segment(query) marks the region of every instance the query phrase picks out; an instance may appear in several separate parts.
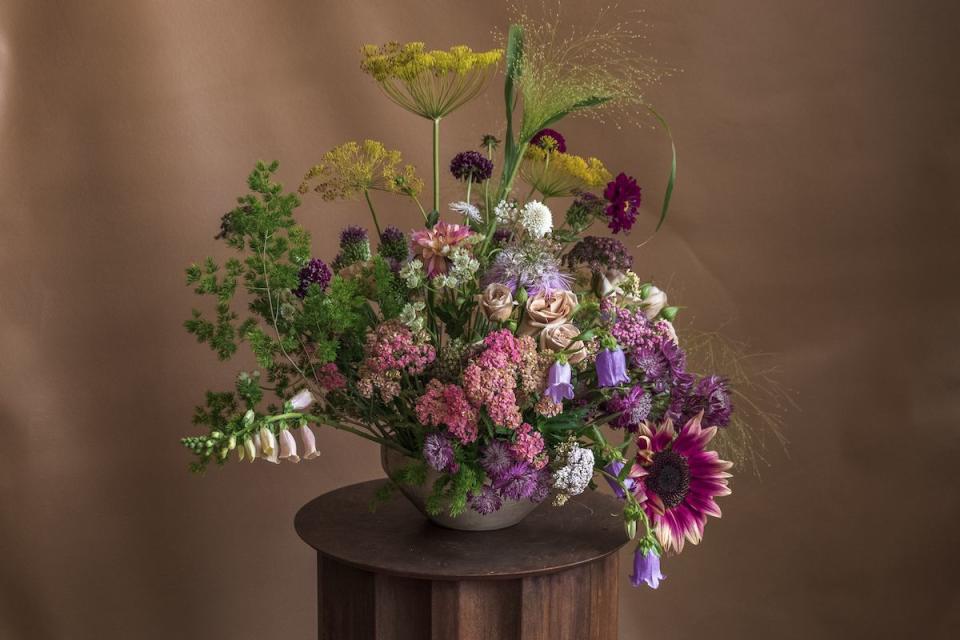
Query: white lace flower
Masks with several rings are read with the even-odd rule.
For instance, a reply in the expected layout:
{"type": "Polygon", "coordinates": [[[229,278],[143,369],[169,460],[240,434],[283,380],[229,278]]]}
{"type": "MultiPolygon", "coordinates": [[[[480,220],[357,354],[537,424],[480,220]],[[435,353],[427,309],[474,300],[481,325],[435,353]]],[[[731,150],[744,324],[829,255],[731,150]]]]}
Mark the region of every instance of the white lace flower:
{"type": "Polygon", "coordinates": [[[423,264],[420,260],[414,259],[405,264],[399,271],[399,275],[405,282],[408,288],[413,289],[419,287],[423,283],[424,277],[423,264]]]}
{"type": "Polygon", "coordinates": [[[448,204],[451,211],[455,212],[478,223],[481,222],[480,211],[476,206],[468,202],[463,201],[459,201],[448,204]]]}
{"type": "Polygon", "coordinates": [[[541,202],[535,200],[527,203],[524,207],[520,215],[520,222],[524,229],[532,236],[536,238],[541,238],[550,233],[553,227],[553,221],[552,214],[549,208],[541,202]]]}
{"type": "Polygon", "coordinates": [[[505,200],[501,200],[494,209],[494,213],[498,224],[504,225],[513,223],[517,219],[519,212],[516,203],[505,200]]]}

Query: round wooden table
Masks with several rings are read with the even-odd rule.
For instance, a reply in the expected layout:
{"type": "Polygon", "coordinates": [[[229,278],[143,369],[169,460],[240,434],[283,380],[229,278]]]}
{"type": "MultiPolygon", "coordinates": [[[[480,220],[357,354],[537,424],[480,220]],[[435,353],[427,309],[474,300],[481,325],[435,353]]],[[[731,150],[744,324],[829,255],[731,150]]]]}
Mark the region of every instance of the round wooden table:
{"type": "Polygon", "coordinates": [[[368,506],[384,479],[344,487],[312,500],[297,512],[294,525],[301,538],[318,552],[318,607],[320,640],[613,640],[617,639],[619,570],[616,551],[628,541],[620,518],[621,504],[611,496],[589,491],[559,509],[544,503],[518,525],[498,531],[466,532],[447,529],[431,524],[400,494],[371,513],[368,506]]]}

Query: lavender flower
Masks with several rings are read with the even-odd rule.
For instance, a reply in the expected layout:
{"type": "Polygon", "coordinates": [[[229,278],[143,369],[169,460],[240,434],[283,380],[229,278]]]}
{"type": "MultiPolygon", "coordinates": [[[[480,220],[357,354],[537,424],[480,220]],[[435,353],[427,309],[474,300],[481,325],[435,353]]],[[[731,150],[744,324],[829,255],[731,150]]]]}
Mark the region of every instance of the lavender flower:
{"type": "Polygon", "coordinates": [[[618,347],[615,349],[604,349],[599,352],[596,359],[596,368],[598,379],[598,383],[600,387],[607,387],[618,386],[619,384],[629,382],[629,377],[626,372],[626,365],[625,356],[622,350],[618,347]]]}
{"type": "Polygon", "coordinates": [[[450,166],[450,171],[456,179],[465,181],[470,179],[474,182],[482,182],[487,180],[491,177],[493,170],[493,162],[477,151],[470,150],[459,153],[452,159],[450,166]]]}
{"type": "Polygon", "coordinates": [[[653,548],[641,542],[638,546],[635,552],[634,563],[634,573],[630,576],[631,584],[635,587],[639,587],[642,583],[646,583],[651,589],[657,589],[660,581],[666,578],[661,572],[660,565],[660,557],[653,548]]]}
{"type": "Polygon", "coordinates": [[[502,501],[495,490],[489,486],[484,486],[479,493],[473,493],[470,497],[470,505],[473,510],[483,515],[488,515],[500,509],[502,505],[502,501]]]}
{"type": "Polygon", "coordinates": [[[544,394],[557,404],[561,404],[564,399],[573,399],[574,395],[574,391],[571,382],[571,366],[567,363],[562,363],[558,361],[553,363],[548,370],[548,382],[544,394]]]}
{"type": "Polygon", "coordinates": [[[455,460],[453,448],[448,438],[437,432],[426,434],[422,451],[424,458],[431,467],[438,471],[442,472],[447,470],[451,467],[455,460]]]}
{"type": "Polygon", "coordinates": [[[306,296],[311,284],[318,284],[321,291],[326,289],[332,277],[332,274],[329,268],[322,260],[316,258],[310,260],[299,272],[299,286],[294,292],[300,299],[306,296]]]}

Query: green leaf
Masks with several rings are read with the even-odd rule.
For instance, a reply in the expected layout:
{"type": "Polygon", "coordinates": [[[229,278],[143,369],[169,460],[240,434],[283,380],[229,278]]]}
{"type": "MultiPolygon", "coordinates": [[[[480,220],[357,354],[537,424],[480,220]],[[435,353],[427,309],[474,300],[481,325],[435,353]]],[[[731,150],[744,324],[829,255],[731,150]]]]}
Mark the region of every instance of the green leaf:
{"type": "Polygon", "coordinates": [[[436,210],[433,210],[429,212],[426,222],[426,228],[431,229],[436,225],[439,220],[440,213],[436,210]]]}
{"type": "Polygon", "coordinates": [[[671,168],[662,206],[660,218],[656,227],[655,231],[659,230],[666,218],[675,184],[677,171],[677,153],[675,144],[670,127],[663,117],[652,107],[648,106],[647,108],[658,121],[666,132],[670,140],[672,157],[671,160],[671,168]]]}

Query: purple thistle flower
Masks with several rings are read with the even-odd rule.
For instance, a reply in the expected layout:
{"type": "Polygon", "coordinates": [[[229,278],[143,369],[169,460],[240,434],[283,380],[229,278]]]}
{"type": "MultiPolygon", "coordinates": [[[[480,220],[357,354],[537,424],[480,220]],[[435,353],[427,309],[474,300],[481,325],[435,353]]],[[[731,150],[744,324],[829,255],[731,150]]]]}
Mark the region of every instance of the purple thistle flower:
{"type": "Polygon", "coordinates": [[[563,135],[552,129],[547,128],[539,130],[531,139],[530,146],[537,146],[549,150],[554,150],[561,153],[565,153],[567,149],[566,143],[563,135]]]}
{"type": "Polygon", "coordinates": [[[607,185],[603,196],[608,202],[605,212],[609,220],[608,226],[614,234],[620,231],[628,232],[636,221],[641,200],[641,190],[635,179],[622,172],[607,185]]]}
{"type": "MultiPolygon", "coordinates": [[[[618,476],[624,466],[624,462],[618,460],[614,460],[604,467],[604,471],[613,476],[618,476]]],[[[622,500],[626,499],[626,494],[621,486],[612,479],[604,475],[605,479],[614,492],[617,497],[622,500]]],[[[633,486],[633,479],[627,477],[623,483],[627,490],[631,490],[633,486]]]]}
{"type": "Polygon", "coordinates": [[[634,563],[634,571],[630,578],[632,586],[639,587],[642,583],[646,583],[651,589],[657,589],[660,581],[666,578],[661,572],[660,565],[660,558],[654,549],[650,548],[643,550],[644,545],[641,543],[637,548],[635,552],[634,563]]]}
{"type": "Polygon", "coordinates": [[[525,289],[530,296],[545,291],[568,291],[573,280],[569,274],[562,272],[558,261],[546,247],[538,242],[522,246],[508,246],[499,251],[484,276],[484,285],[495,283],[504,284],[515,294],[518,286],[525,289]]]}
{"type": "Polygon", "coordinates": [[[496,481],[514,464],[515,460],[510,450],[510,445],[504,441],[494,440],[487,445],[481,455],[480,464],[492,480],[496,481]]]}
{"type": "Polygon", "coordinates": [[[625,394],[618,394],[606,403],[605,409],[610,413],[621,413],[610,425],[616,428],[624,428],[632,432],[637,431],[640,425],[650,414],[652,407],[652,397],[642,385],[636,385],[625,394]]]}
{"type": "Polygon", "coordinates": [[[428,433],[425,438],[422,453],[424,458],[431,467],[438,471],[442,472],[448,470],[455,461],[453,448],[448,438],[438,432],[428,433]]]}
{"type": "Polygon", "coordinates": [[[618,347],[615,349],[604,349],[599,352],[596,359],[596,368],[598,379],[598,383],[600,387],[610,387],[629,382],[629,377],[626,372],[626,367],[625,356],[622,350],[618,347]]]}
{"type": "Polygon", "coordinates": [[[323,261],[318,258],[313,258],[299,272],[299,286],[294,292],[300,299],[305,297],[311,284],[318,284],[321,291],[326,289],[332,277],[332,274],[329,268],[323,261]]]}
{"type": "Polygon", "coordinates": [[[466,181],[469,177],[474,182],[482,182],[487,180],[491,177],[493,170],[493,162],[482,154],[476,151],[469,150],[456,154],[450,164],[450,171],[456,179],[466,181]]]}
{"type": "Polygon", "coordinates": [[[470,505],[473,510],[482,515],[488,515],[499,510],[502,505],[502,501],[495,490],[489,486],[484,486],[479,493],[473,493],[470,497],[470,505]]]}
{"type": "Polygon", "coordinates": [[[690,396],[687,406],[684,411],[683,422],[696,416],[701,411],[705,412],[701,423],[708,426],[727,427],[729,424],[733,408],[727,381],[715,374],[702,379],[690,396]]]}
{"type": "Polygon", "coordinates": [[[549,495],[552,482],[552,477],[550,472],[545,468],[534,472],[534,486],[529,499],[531,502],[538,503],[543,501],[549,495]]]}
{"type": "Polygon", "coordinates": [[[561,404],[564,399],[570,400],[574,398],[574,391],[571,382],[571,367],[569,363],[554,362],[550,367],[548,371],[548,382],[544,394],[551,399],[554,403],[561,404]]]}

